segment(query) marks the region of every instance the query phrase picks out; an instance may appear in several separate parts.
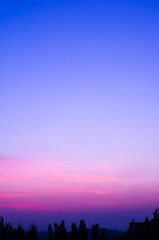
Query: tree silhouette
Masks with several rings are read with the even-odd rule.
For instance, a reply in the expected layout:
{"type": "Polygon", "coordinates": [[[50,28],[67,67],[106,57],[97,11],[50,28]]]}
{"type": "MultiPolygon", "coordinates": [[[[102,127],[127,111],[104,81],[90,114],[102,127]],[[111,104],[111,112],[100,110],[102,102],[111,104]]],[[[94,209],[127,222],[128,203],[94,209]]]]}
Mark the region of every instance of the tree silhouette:
{"type": "Polygon", "coordinates": [[[0,239],[4,239],[4,222],[3,217],[0,222],[0,239]]]}
{"type": "Polygon", "coordinates": [[[14,230],[14,239],[19,240],[25,240],[25,232],[23,228],[19,225],[18,224],[18,228],[14,230]]]}
{"type": "Polygon", "coordinates": [[[78,233],[79,237],[79,240],[87,240],[88,238],[88,230],[86,229],[86,225],[84,220],[80,220],[79,231],[78,229],[79,235],[78,233]]]}
{"type": "Polygon", "coordinates": [[[99,225],[97,224],[93,225],[92,226],[91,230],[92,234],[92,240],[99,240],[99,225]]]}
{"type": "Polygon", "coordinates": [[[48,234],[49,240],[52,240],[53,239],[52,234],[52,227],[50,223],[48,226],[48,234]]]}
{"type": "Polygon", "coordinates": [[[72,223],[71,228],[71,240],[77,240],[78,238],[78,230],[76,224],[74,223],[76,222],[72,223]]]}
{"type": "Polygon", "coordinates": [[[59,238],[59,228],[57,223],[54,223],[55,234],[54,235],[55,240],[58,240],[59,238]]]}
{"type": "Polygon", "coordinates": [[[58,224],[56,223],[54,224],[55,234],[55,240],[67,240],[67,236],[68,238],[67,234],[67,230],[66,230],[64,221],[62,221],[58,227],[58,224]]]}
{"type": "Polygon", "coordinates": [[[11,239],[12,240],[13,238],[13,229],[11,224],[10,223],[6,223],[4,227],[3,236],[4,239],[6,240],[10,240],[11,239]]]}
{"type": "Polygon", "coordinates": [[[101,233],[100,240],[105,240],[106,238],[105,232],[104,229],[101,229],[101,233]]]}
{"type": "Polygon", "coordinates": [[[64,221],[62,220],[61,224],[59,226],[60,240],[67,240],[67,230],[66,230],[64,221]]]}
{"type": "Polygon", "coordinates": [[[30,228],[27,232],[27,240],[38,240],[37,232],[37,228],[34,224],[33,226],[32,224],[31,229],[30,228]]]}

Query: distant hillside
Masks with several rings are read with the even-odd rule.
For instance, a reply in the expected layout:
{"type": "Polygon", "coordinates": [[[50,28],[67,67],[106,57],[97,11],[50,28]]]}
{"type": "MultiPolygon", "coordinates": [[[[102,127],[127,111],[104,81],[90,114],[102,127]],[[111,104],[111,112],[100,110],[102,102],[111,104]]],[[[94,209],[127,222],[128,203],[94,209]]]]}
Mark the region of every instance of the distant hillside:
{"type": "MultiPolygon", "coordinates": [[[[109,229],[104,228],[105,233],[108,233],[108,236],[110,240],[114,238],[120,237],[124,235],[125,232],[112,229],[108,230],[109,229]]],[[[48,233],[46,232],[38,232],[38,236],[40,239],[41,240],[48,240],[48,233]]],[[[88,229],[88,240],[91,240],[92,235],[91,233],[91,229],[88,229]]],[[[101,229],[100,230],[101,232],[101,229]]],[[[69,235],[69,232],[68,233],[69,235]]]]}
{"type": "Polygon", "coordinates": [[[118,237],[122,237],[125,233],[125,232],[112,229],[107,231],[109,232],[108,233],[109,239],[117,238],[118,237]]]}

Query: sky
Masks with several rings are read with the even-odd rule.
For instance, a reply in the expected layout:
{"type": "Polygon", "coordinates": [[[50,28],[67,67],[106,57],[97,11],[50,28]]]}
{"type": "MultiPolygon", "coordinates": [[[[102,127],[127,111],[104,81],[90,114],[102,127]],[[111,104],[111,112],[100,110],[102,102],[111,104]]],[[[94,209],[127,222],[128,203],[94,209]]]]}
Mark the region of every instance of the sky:
{"type": "Polygon", "coordinates": [[[0,0],[0,7],[0,215],[4,216],[5,220],[16,224],[20,223],[25,226],[29,226],[32,222],[36,223],[39,229],[46,230],[49,223],[59,222],[64,219],[68,228],[74,220],[78,223],[80,219],[85,219],[88,227],[98,222],[100,226],[125,230],[133,217],[137,221],[144,220],[145,216],[152,217],[152,213],[159,203],[159,111],[159,47],[158,43],[159,35],[158,27],[159,23],[159,1],[153,1],[85,0],[76,1],[56,0],[22,0],[0,0]]]}

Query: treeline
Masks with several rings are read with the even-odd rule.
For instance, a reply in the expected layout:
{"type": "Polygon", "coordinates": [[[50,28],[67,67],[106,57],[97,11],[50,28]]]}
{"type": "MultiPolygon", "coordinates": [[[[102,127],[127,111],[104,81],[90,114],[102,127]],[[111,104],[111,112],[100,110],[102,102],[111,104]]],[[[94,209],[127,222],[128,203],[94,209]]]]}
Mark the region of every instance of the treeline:
{"type": "MultiPolygon", "coordinates": [[[[52,228],[52,224],[49,224],[48,229],[48,234],[45,240],[112,240],[110,239],[117,240],[159,240],[159,219],[153,219],[152,221],[148,222],[148,220],[143,223],[137,223],[133,222],[129,224],[129,228],[126,233],[121,236],[115,237],[114,238],[109,236],[109,230],[99,228],[99,224],[92,225],[91,229],[89,231],[86,227],[85,221],[81,219],[79,226],[77,227],[76,223],[72,223],[70,232],[67,231],[65,226],[65,222],[63,220],[59,225],[55,223],[52,228]]],[[[25,230],[19,224],[17,228],[13,228],[11,224],[9,223],[4,224],[3,218],[0,224],[0,240],[41,240],[38,236],[37,227],[34,225],[31,226],[28,231],[25,232],[25,230]]]]}
{"type": "MultiPolygon", "coordinates": [[[[65,224],[63,220],[59,225],[56,222],[54,225],[54,235],[52,232],[52,228],[51,223],[48,227],[48,232],[49,240],[88,240],[88,230],[86,227],[85,221],[83,220],[81,220],[78,228],[76,224],[77,223],[72,223],[71,228],[71,232],[68,233],[65,227],[65,224]]],[[[101,232],[98,224],[95,224],[94,226],[93,224],[91,230],[92,240],[108,240],[108,237],[104,230],[105,229],[101,229],[101,232]]]]}
{"type": "MultiPolygon", "coordinates": [[[[87,227],[86,229],[86,224],[84,220],[81,220],[79,226],[77,227],[76,223],[72,223],[70,232],[67,231],[65,226],[65,222],[63,220],[59,225],[56,223],[54,224],[54,228],[53,230],[51,224],[49,224],[48,229],[48,238],[45,240],[88,240],[88,237],[89,233],[87,227]]],[[[31,226],[28,231],[25,232],[25,230],[19,224],[17,228],[13,228],[11,224],[9,223],[4,224],[3,218],[1,223],[0,221],[0,240],[41,240],[38,236],[37,227],[34,225],[31,226]]],[[[105,229],[101,229],[99,228],[99,224],[96,224],[91,226],[91,240],[109,240],[108,234],[106,230],[105,229]]]]}
{"type": "Polygon", "coordinates": [[[37,227],[34,225],[32,225],[30,229],[26,232],[25,231],[19,224],[17,228],[13,228],[11,224],[9,223],[4,224],[3,218],[2,221],[0,223],[0,240],[41,240],[38,237],[37,231],[37,227]]]}

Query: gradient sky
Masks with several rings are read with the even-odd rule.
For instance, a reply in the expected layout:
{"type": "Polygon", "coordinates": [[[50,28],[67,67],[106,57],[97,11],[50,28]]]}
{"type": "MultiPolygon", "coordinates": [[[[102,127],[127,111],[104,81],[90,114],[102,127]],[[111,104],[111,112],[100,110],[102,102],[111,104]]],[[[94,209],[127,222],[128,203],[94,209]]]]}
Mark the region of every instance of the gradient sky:
{"type": "Polygon", "coordinates": [[[65,220],[68,227],[74,219],[78,224],[79,218],[84,218],[88,226],[97,222],[104,227],[115,227],[119,229],[126,229],[132,217],[138,220],[143,220],[146,215],[152,218],[152,211],[159,206],[159,101],[159,1],[147,1],[91,0],[70,1],[28,0],[21,1],[15,0],[0,0],[0,7],[0,215],[4,216],[6,220],[26,225],[33,221],[43,230],[51,222],[65,220]]]}

